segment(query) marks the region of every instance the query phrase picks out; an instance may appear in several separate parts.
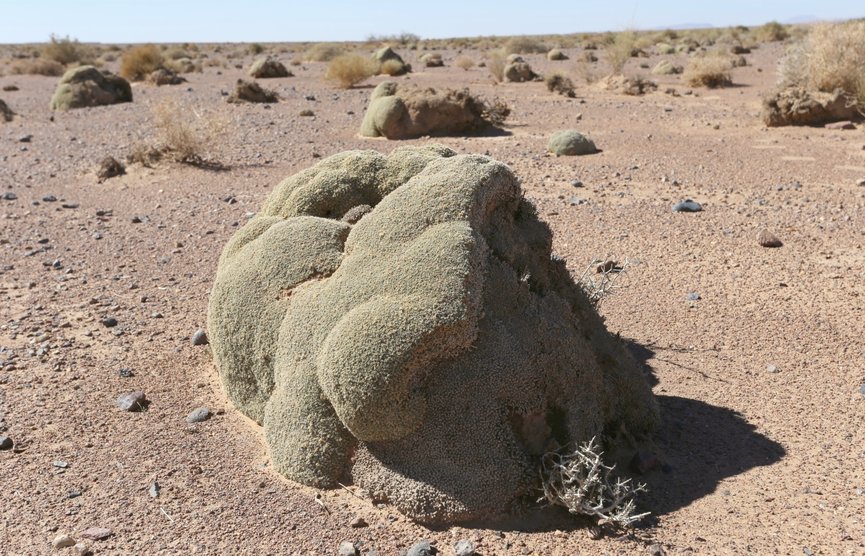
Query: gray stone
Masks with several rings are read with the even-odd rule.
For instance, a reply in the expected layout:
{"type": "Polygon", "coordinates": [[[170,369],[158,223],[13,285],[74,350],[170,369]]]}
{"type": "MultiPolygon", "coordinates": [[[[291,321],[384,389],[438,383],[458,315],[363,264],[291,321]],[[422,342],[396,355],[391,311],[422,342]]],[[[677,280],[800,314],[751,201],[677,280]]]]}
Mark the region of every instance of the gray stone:
{"type": "Polygon", "coordinates": [[[13,440],[7,436],[0,436],[0,450],[9,450],[13,448],[14,444],[13,440]]]}
{"type": "Polygon", "coordinates": [[[154,480],[148,489],[148,493],[151,498],[158,498],[161,490],[160,486],[158,482],[154,480]]]}
{"type": "Polygon", "coordinates": [[[770,231],[764,228],[760,230],[757,236],[757,243],[763,247],[770,248],[777,248],[783,245],[782,241],[770,231]]]}
{"type": "Polygon", "coordinates": [[[686,297],[688,301],[696,301],[701,299],[701,297],[699,293],[695,292],[689,292],[686,297]]]}
{"type": "Polygon", "coordinates": [[[202,329],[198,329],[191,337],[191,342],[193,346],[207,345],[209,342],[206,332],[202,329]]]}
{"type": "Polygon", "coordinates": [[[686,199],[675,204],[672,208],[672,212],[699,212],[703,210],[702,205],[690,199],[686,199]]]}
{"type": "Polygon", "coordinates": [[[113,531],[111,529],[103,527],[91,527],[79,533],[79,536],[84,539],[92,540],[97,541],[106,539],[113,535],[113,531]]]}
{"type": "Polygon", "coordinates": [[[197,423],[202,422],[207,420],[211,417],[211,413],[209,409],[205,407],[199,407],[187,415],[186,420],[189,423],[197,423]]]}
{"type": "Polygon", "coordinates": [[[557,156],[570,156],[592,154],[599,152],[593,141],[577,131],[572,129],[558,132],[552,135],[549,140],[547,150],[553,153],[557,156]]]}
{"type": "Polygon", "coordinates": [[[771,364],[768,364],[766,368],[766,371],[770,373],[778,373],[778,369],[775,365],[771,364]]]}
{"type": "Polygon", "coordinates": [[[475,548],[472,542],[466,539],[462,539],[455,544],[454,548],[455,556],[475,556],[475,548]]]}
{"type": "Polygon", "coordinates": [[[359,552],[353,543],[348,541],[344,541],[339,544],[338,552],[339,556],[358,556],[359,552]]]}
{"type": "Polygon", "coordinates": [[[410,547],[407,553],[407,556],[432,556],[438,553],[437,549],[431,545],[430,541],[426,540],[423,540],[416,543],[410,547]]]}
{"type": "Polygon", "coordinates": [[[102,319],[101,323],[106,327],[111,328],[117,326],[118,322],[116,318],[112,317],[107,317],[103,319],[102,319]]]}
{"type": "Polygon", "coordinates": [[[15,193],[7,191],[8,192],[3,193],[2,198],[4,200],[12,201],[17,199],[17,195],[15,193]]]}
{"type": "Polygon", "coordinates": [[[70,536],[65,534],[61,534],[55,538],[52,542],[52,547],[55,549],[60,549],[70,547],[75,545],[75,540],[70,536]]]}
{"type": "Polygon", "coordinates": [[[359,516],[358,516],[350,522],[350,527],[355,528],[361,528],[368,527],[368,524],[363,517],[359,516]]]}
{"type": "Polygon", "coordinates": [[[136,391],[123,394],[117,398],[116,403],[121,410],[131,412],[136,412],[144,409],[147,402],[145,393],[141,391],[136,391]]]}

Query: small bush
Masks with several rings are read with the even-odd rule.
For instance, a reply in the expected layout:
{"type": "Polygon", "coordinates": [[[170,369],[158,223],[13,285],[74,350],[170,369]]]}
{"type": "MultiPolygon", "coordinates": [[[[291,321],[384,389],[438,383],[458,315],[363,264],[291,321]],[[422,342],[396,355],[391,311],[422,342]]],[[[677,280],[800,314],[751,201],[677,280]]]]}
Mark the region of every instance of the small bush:
{"type": "Polygon", "coordinates": [[[732,85],[732,80],[730,71],[732,67],[731,60],[728,58],[720,56],[693,57],[685,68],[683,76],[688,85],[694,87],[702,87],[715,88],[724,87],[732,85]]]}
{"type": "Polygon", "coordinates": [[[456,58],[454,62],[454,65],[466,71],[473,67],[475,63],[470,57],[463,55],[456,58]]]}
{"type": "Polygon", "coordinates": [[[257,55],[262,53],[264,51],[264,47],[261,44],[257,43],[253,43],[248,46],[248,52],[253,55],[257,55]]]}
{"type": "Polygon", "coordinates": [[[776,42],[785,40],[789,37],[789,33],[786,27],[775,21],[771,21],[756,29],[755,32],[755,36],[762,42],[776,42]]]}
{"type": "Polygon", "coordinates": [[[319,43],[312,46],[302,57],[304,61],[319,62],[329,62],[344,54],[344,48],[338,45],[323,43],[319,43]]]}
{"type": "Polygon", "coordinates": [[[325,75],[325,79],[336,83],[339,87],[347,89],[375,75],[377,70],[375,62],[364,56],[356,54],[345,54],[335,58],[330,61],[325,75]]]}
{"type": "Polygon", "coordinates": [[[504,70],[506,63],[506,56],[499,50],[491,52],[488,56],[487,67],[490,73],[497,82],[502,82],[504,79],[504,70]]]}
{"type": "Polygon", "coordinates": [[[216,143],[217,139],[224,134],[225,124],[212,119],[202,118],[196,111],[180,107],[177,103],[170,101],[165,101],[154,107],[154,126],[157,132],[161,147],[159,150],[174,161],[199,166],[222,167],[217,163],[208,160],[209,151],[216,143]]]}
{"type": "Polygon", "coordinates": [[[41,52],[41,57],[64,65],[79,64],[87,64],[92,62],[92,55],[89,49],[80,44],[77,39],[70,39],[68,36],[60,38],[52,34],[49,43],[42,47],[41,52]]]}
{"type": "Polygon", "coordinates": [[[61,63],[51,60],[38,58],[29,60],[17,60],[11,65],[10,72],[13,74],[23,74],[52,76],[60,76],[64,74],[65,68],[61,63]]]}
{"type": "Polygon", "coordinates": [[[512,37],[504,44],[504,54],[523,54],[546,53],[549,49],[547,46],[537,39],[530,37],[512,37]]]}
{"type": "Polygon", "coordinates": [[[556,72],[548,75],[544,80],[548,91],[558,93],[571,98],[575,97],[574,85],[571,80],[560,73],[556,72]]]}
{"type": "Polygon", "coordinates": [[[800,86],[813,91],[832,92],[836,89],[841,89],[856,99],[861,106],[865,106],[865,19],[836,24],[824,24],[815,26],[804,40],[791,46],[779,64],[780,83],[784,86],[800,86]]]}
{"type": "Polygon", "coordinates": [[[393,60],[388,60],[381,64],[379,69],[379,73],[391,76],[397,76],[405,74],[405,64],[397,60],[393,60]]]}
{"type": "Polygon", "coordinates": [[[632,57],[635,48],[636,38],[636,33],[629,31],[623,31],[615,35],[610,43],[605,47],[607,60],[612,75],[619,75],[623,73],[624,67],[628,59],[632,57]]]}
{"type": "Polygon", "coordinates": [[[139,81],[143,80],[151,73],[162,67],[164,62],[164,58],[160,49],[153,45],[143,45],[129,48],[122,56],[120,68],[120,75],[132,81],[139,81]]]}

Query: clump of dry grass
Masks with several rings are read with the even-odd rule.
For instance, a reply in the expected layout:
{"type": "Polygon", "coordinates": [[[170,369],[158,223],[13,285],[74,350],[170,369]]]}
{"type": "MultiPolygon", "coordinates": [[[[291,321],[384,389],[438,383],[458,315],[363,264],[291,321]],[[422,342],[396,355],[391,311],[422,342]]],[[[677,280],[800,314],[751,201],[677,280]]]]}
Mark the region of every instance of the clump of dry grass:
{"type": "Polygon", "coordinates": [[[64,74],[66,68],[60,63],[52,60],[37,58],[35,59],[24,59],[14,61],[10,69],[10,73],[19,75],[23,74],[51,76],[60,76],[64,74]]]}
{"type": "Polygon", "coordinates": [[[90,64],[93,60],[93,50],[80,44],[77,39],[67,37],[58,37],[52,34],[50,37],[50,42],[43,46],[41,50],[41,57],[48,60],[52,60],[66,66],[73,64],[90,64]]]}
{"type": "Polygon", "coordinates": [[[502,51],[494,50],[488,54],[486,65],[493,78],[498,82],[502,82],[504,79],[504,70],[506,63],[506,56],[502,51]]]}
{"type": "Polygon", "coordinates": [[[771,21],[756,29],[754,32],[755,37],[761,42],[776,42],[786,40],[789,36],[789,32],[786,27],[775,21],[771,21]]]}
{"type": "Polygon", "coordinates": [[[731,61],[728,57],[714,55],[714,56],[695,57],[689,60],[688,64],[683,73],[683,78],[688,85],[694,87],[702,87],[715,88],[732,86],[732,79],[730,71],[732,67],[731,61]]]}
{"type": "Polygon", "coordinates": [[[307,50],[302,57],[303,61],[318,62],[329,62],[345,53],[345,49],[338,45],[323,43],[317,43],[307,50]]]}
{"type": "Polygon", "coordinates": [[[461,55],[456,58],[454,62],[454,65],[466,71],[473,67],[475,63],[471,58],[465,55],[461,55]]]}
{"type": "Polygon", "coordinates": [[[506,41],[503,48],[505,54],[525,54],[546,53],[549,49],[545,44],[536,38],[524,36],[513,37],[506,41]]]}
{"type": "Polygon", "coordinates": [[[861,106],[865,106],[865,20],[855,20],[837,24],[823,24],[815,26],[804,40],[790,47],[779,63],[779,72],[780,84],[784,86],[801,86],[809,90],[832,92],[837,89],[841,89],[856,100],[861,106]]]}
{"type": "Polygon", "coordinates": [[[637,36],[633,31],[625,31],[615,34],[611,42],[605,46],[606,54],[606,58],[612,75],[618,75],[622,74],[627,60],[631,57],[635,47],[637,36]]]}
{"type": "Polygon", "coordinates": [[[572,98],[576,97],[572,80],[559,72],[555,72],[546,76],[544,80],[548,91],[555,92],[568,97],[572,98]]]}
{"type": "Polygon", "coordinates": [[[166,100],[155,106],[153,111],[154,125],[160,145],[158,151],[163,155],[177,162],[210,168],[225,168],[222,164],[213,161],[211,157],[218,138],[224,135],[226,123],[217,119],[202,117],[196,110],[182,107],[173,101],[166,100]]]}
{"type": "Polygon", "coordinates": [[[347,89],[371,77],[376,74],[378,69],[376,63],[367,57],[357,54],[345,54],[335,58],[330,61],[324,78],[329,81],[334,82],[341,88],[347,89]]]}
{"type": "Polygon", "coordinates": [[[143,80],[151,73],[162,67],[164,63],[164,58],[160,49],[153,45],[142,45],[129,48],[122,56],[120,68],[120,75],[132,81],[138,81],[143,80]]]}
{"type": "Polygon", "coordinates": [[[405,64],[404,64],[398,60],[392,59],[384,62],[380,65],[378,74],[383,74],[391,76],[397,76],[405,74],[405,64]]]}

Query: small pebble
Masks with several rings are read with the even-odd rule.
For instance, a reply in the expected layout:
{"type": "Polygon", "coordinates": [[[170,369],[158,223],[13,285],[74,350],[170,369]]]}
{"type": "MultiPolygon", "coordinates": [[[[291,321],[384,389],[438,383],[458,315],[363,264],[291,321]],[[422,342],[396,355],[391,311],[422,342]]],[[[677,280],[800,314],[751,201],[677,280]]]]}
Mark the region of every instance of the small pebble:
{"type": "Polygon", "coordinates": [[[202,422],[207,420],[211,417],[211,413],[209,409],[205,407],[201,407],[194,410],[185,418],[188,423],[197,423],[202,422]]]}
{"type": "Polygon", "coordinates": [[[17,199],[17,195],[15,193],[7,191],[3,193],[2,198],[4,200],[12,201],[17,199]]]}
{"type": "Polygon", "coordinates": [[[466,539],[462,539],[455,544],[454,547],[455,556],[475,556],[475,548],[472,542],[466,539]]]}
{"type": "Polygon", "coordinates": [[[696,301],[701,299],[701,297],[699,293],[695,292],[689,292],[686,297],[688,301],[696,301]]]}
{"type": "Polygon", "coordinates": [[[88,556],[92,555],[92,551],[90,547],[85,543],[81,542],[74,545],[74,549],[76,553],[80,556],[88,556]]]}
{"type": "Polygon", "coordinates": [[[157,481],[154,481],[150,486],[148,489],[148,493],[151,498],[156,498],[159,496],[161,488],[157,481]]]}
{"type": "Polygon", "coordinates": [[[579,180],[572,180],[570,183],[571,186],[576,187],[583,187],[583,182],[582,182],[579,180]]]}
{"type": "Polygon", "coordinates": [[[768,364],[766,368],[766,371],[770,373],[778,373],[778,369],[775,365],[771,364],[768,364]]]}
{"type": "Polygon", "coordinates": [[[774,248],[781,247],[783,244],[781,240],[776,236],[766,229],[765,228],[760,230],[757,236],[757,243],[763,247],[770,248],[774,248]]]}
{"type": "Polygon", "coordinates": [[[61,468],[64,469],[69,467],[69,466],[68,462],[61,460],[56,460],[52,462],[52,465],[57,468],[61,468]]]}
{"type": "Polygon", "coordinates": [[[857,186],[861,187],[865,187],[865,179],[859,179],[856,183],[857,186]]]}
{"type": "Polygon", "coordinates": [[[355,528],[361,528],[368,527],[368,524],[363,517],[358,516],[349,523],[350,527],[355,528]]]}
{"type": "Polygon", "coordinates": [[[60,549],[70,547],[75,545],[76,543],[74,539],[68,535],[62,534],[54,538],[52,542],[52,547],[55,549],[60,549]]]}
{"type": "Polygon", "coordinates": [[[57,201],[57,197],[53,195],[47,195],[42,197],[42,201],[45,202],[55,202],[57,201]]]}
{"type": "Polygon", "coordinates": [[[9,450],[13,448],[14,444],[13,440],[7,436],[0,436],[0,450],[9,450]]]}
{"type": "Polygon", "coordinates": [[[141,391],[136,391],[123,394],[117,398],[116,403],[119,408],[123,411],[132,412],[143,410],[147,402],[145,393],[141,391]]]}
{"type": "Polygon", "coordinates": [[[207,345],[209,342],[206,332],[202,329],[198,329],[191,337],[191,342],[193,346],[207,345]]]}
{"type": "Polygon", "coordinates": [[[406,555],[407,556],[432,556],[438,553],[437,549],[427,540],[423,540],[416,543],[410,547],[406,555]]]}
{"type": "Polygon", "coordinates": [[[33,136],[29,134],[21,136],[18,139],[19,142],[26,143],[30,143],[32,139],[33,136]]]}
{"type": "Polygon", "coordinates": [[[359,552],[353,543],[348,541],[344,541],[339,544],[338,552],[339,556],[358,556],[359,552]]]}
{"type": "Polygon", "coordinates": [[[106,539],[113,535],[113,531],[111,529],[103,527],[91,527],[79,533],[79,536],[84,539],[92,540],[97,541],[106,539]]]}
{"type": "Polygon", "coordinates": [[[690,199],[686,199],[675,204],[672,208],[672,212],[699,212],[703,210],[702,205],[690,199]]]}
{"type": "Polygon", "coordinates": [[[135,375],[134,374],[132,370],[128,368],[121,368],[118,373],[121,378],[130,378],[135,375]]]}
{"type": "Polygon", "coordinates": [[[116,318],[112,317],[109,317],[102,319],[101,324],[109,329],[118,325],[118,322],[116,318]]]}

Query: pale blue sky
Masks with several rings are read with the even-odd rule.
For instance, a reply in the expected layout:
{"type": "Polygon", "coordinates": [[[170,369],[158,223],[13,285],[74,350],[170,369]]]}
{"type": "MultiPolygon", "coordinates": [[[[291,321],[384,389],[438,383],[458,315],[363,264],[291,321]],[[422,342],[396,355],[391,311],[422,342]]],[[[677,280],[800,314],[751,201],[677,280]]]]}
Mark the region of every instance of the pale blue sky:
{"type": "Polygon", "coordinates": [[[131,43],[136,42],[254,42],[363,40],[370,34],[392,34],[406,31],[428,38],[492,35],[545,34],[611,30],[661,28],[685,24],[754,25],[773,20],[788,22],[802,19],[844,19],[865,16],[865,0],[828,0],[820,2],[796,0],[590,0],[526,0],[518,1],[426,0],[422,2],[407,0],[309,0],[305,1],[233,0],[0,0],[0,43],[42,42],[52,33],[74,37],[84,42],[131,43]]]}

